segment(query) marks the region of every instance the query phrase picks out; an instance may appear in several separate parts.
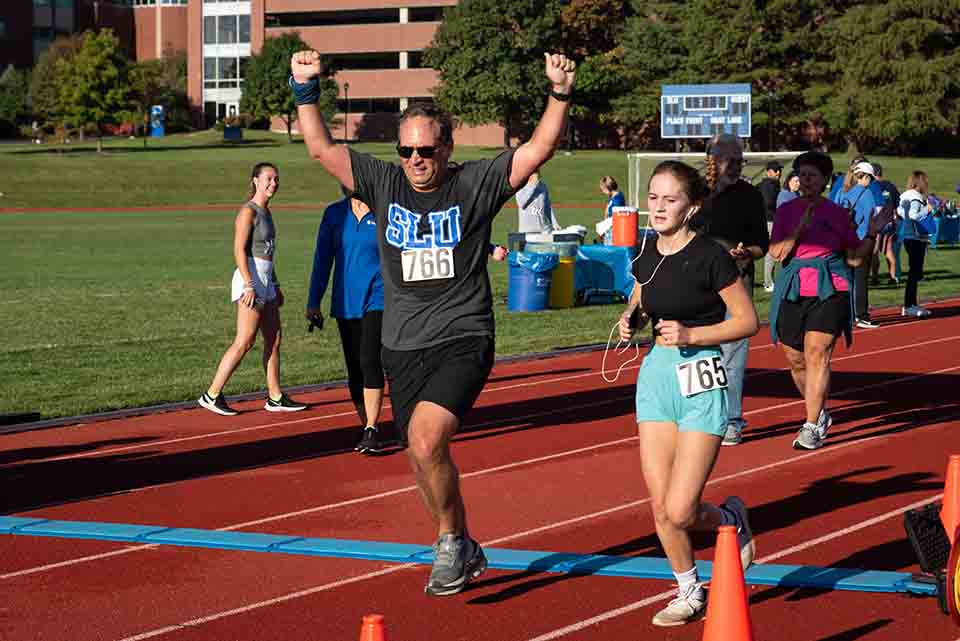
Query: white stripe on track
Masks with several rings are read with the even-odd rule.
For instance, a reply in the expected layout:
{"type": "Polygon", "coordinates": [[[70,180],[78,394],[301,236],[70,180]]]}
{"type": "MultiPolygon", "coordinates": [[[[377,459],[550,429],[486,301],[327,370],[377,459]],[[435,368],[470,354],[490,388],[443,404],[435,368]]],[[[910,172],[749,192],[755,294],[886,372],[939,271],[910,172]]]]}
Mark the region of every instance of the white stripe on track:
{"type": "MultiPolygon", "coordinates": [[[[329,414],[275,422],[222,431],[106,449],[72,454],[42,459],[43,463],[109,455],[136,450],[199,440],[229,436],[249,432],[354,415],[354,410],[329,414]]],[[[498,387],[484,388],[481,393],[490,393],[543,385],[548,385],[597,375],[598,371],[592,370],[588,372],[498,387]]],[[[941,338],[891,347],[834,358],[831,362],[836,362],[886,353],[960,339],[960,335],[941,338]]],[[[752,374],[748,374],[746,379],[785,371],[789,368],[783,367],[776,369],[752,374]]],[[[771,343],[763,345],[751,347],[750,351],[772,347],[771,343]]],[[[640,365],[632,365],[623,369],[624,372],[640,369],[640,365]]],[[[390,407],[390,400],[385,400],[384,407],[390,407]]],[[[892,327],[901,327],[906,324],[892,327]]]]}
{"type": "MultiPolygon", "coordinates": [[[[385,492],[269,517],[223,527],[217,530],[229,531],[361,503],[417,490],[414,484],[385,492]]],[[[559,458],[605,447],[623,444],[634,440],[638,437],[629,437],[567,451],[462,474],[462,478],[470,478],[534,463],[559,458]]],[[[36,573],[140,550],[153,549],[155,545],[143,545],[100,554],[92,555],[4,574],[0,574],[0,580],[36,573]]],[[[525,533],[510,536],[492,541],[497,543],[567,524],[581,521],[643,504],[650,499],[644,499],[605,510],[600,514],[589,514],[553,525],[536,528],[525,533]]],[[[808,458],[824,451],[820,449],[807,454],[803,454],[710,480],[710,485],[808,458]]],[[[930,372],[918,374],[841,391],[833,396],[838,396],[904,382],[959,369],[959,365],[930,372]]],[[[745,416],[802,404],[801,399],[744,412],[745,416]]],[[[833,452],[890,435],[881,435],[830,446],[826,451],[833,452]]],[[[620,402],[624,398],[616,398],[606,402],[620,402]]],[[[568,406],[563,412],[571,410],[568,406]]]]}
{"type": "MultiPolygon", "coordinates": [[[[550,641],[557,639],[629,613],[658,602],[664,601],[675,596],[677,590],[673,589],[650,596],[644,599],[597,615],[527,640],[528,641],[550,641]]],[[[901,515],[908,510],[923,506],[938,500],[944,495],[941,494],[935,497],[925,499],[871,518],[846,528],[835,531],[799,545],[776,552],[756,562],[765,563],[815,546],[880,523],[888,519],[901,515]]]]}

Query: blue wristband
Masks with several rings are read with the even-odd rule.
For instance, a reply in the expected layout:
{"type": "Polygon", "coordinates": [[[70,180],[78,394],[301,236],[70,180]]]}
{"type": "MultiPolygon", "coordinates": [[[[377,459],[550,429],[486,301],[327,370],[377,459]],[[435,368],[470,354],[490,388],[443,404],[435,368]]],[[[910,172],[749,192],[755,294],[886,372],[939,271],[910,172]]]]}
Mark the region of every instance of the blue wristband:
{"type": "Polygon", "coordinates": [[[294,94],[296,105],[316,104],[319,100],[320,96],[320,85],[319,80],[316,76],[305,83],[297,83],[292,75],[289,78],[288,83],[294,94]]]}

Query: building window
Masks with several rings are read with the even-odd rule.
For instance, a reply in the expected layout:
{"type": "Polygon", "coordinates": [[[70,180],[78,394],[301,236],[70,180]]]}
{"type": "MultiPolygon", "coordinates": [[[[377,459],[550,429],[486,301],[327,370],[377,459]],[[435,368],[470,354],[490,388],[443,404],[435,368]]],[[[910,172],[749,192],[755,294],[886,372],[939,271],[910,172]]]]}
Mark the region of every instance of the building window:
{"type": "Polygon", "coordinates": [[[203,39],[204,44],[216,44],[217,40],[216,20],[216,16],[204,16],[203,25],[203,39]]]}
{"type": "Polygon", "coordinates": [[[335,71],[344,70],[376,70],[399,69],[400,52],[336,54],[323,56],[330,69],[335,71]]]}
{"type": "Polygon", "coordinates": [[[213,57],[204,57],[204,88],[212,89],[217,87],[216,79],[217,77],[217,59],[213,57]]]}
{"type": "Polygon", "coordinates": [[[354,113],[358,114],[363,113],[367,114],[384,113],[396,114],[400,112],[400,102],[399,98],[365,98],[353,99],[351,98],[348,105],[346,100],[339,100],[336,102],[337,110],[341,113],[346,113],[348,108],[350,113],[354,113]]]}
{"type": "Polygon", "coordinates": [[[217,16],[218,35],[217,39],[219,44],[233,44],[237,42],[237,16],[234,15],[230,16],[217,16]]]}
{"type": "Polygon", "coordinates": [[[250,15],[240,15],[238,18],[238,43],[250,43],[250,15]]]}
{"type": "Polygon", "coordinates": [[[416,68],[423,68],[423,51],[410,51],[407,56],[408,60],[407,68],[411,69],[416,68]]]}
{"type": "Polygon", "coordinates": [[[235,88],[238,86],[237,82],[238,76],[238,58],[230,57],[232,58],[218,58],[218,68],[219,88],[235,88]]]}
{"type": "Polygon", "coordinates": [[[239,79],[241,84],[242,84],[247,74],[247,69],[249,64],[250,58],[248,57],[239,57],[239,79]]]}
{"type": "Polygon", "coordinates": [[[442,22],[444,7],[409,7],[408,22],[442,22]]]}
{"type": "Polygon", "coordinates": [[[0,17],[0,39],[6,39],[7,31],[7,26],[6,19],[0,17]]]}
{"type": "Polygon", "coordinates": [[[291,13],[274,13],[265,15],[265,26],[270,27],[297,27],[330,26],[372,24],[399,23],[400,9],[364,9],[362,10],[325,11],[291,13]]]}

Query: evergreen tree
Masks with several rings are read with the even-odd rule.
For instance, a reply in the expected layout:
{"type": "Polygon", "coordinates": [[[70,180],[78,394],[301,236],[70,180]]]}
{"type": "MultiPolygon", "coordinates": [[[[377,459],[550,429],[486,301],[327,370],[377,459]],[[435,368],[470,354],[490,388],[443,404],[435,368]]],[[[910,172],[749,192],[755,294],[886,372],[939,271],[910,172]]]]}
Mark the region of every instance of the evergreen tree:
{"type": "Polygon", "coordinates": [[[807,95],[809,100],[821,103],[824,117],[829,126],[849,144],[858,149],[892,147],[905,154],[922,139],[955,132],[960,118],[960,3],[956,0],[891,0],[887,2],[860,2],[823,25],[823,40],[832,62],[821,67],[822,75],[813,78],[807,95]]]}
{"type": "MultiPolygon", "coordinates": [[[[249,113],[257,118],[281,117],[287,128],[288,139],[292,141],[292,123],[296,120],[297,114],[296,105],[288,81],[290,74],[290,62],[292,55],[298,51],[312,48],[302,40],[298,33],[286,33],[274,38],[266,39],[259,53],[251,57],[246,68],[240,108],[242,112],[249,113]]],[[[335,81],[328,77],[321,77],[321,96],[318,107],[327,121],[336,113],[336,100],[339,90],[335,81]]]]}
{"type": "Polygon", "coordinates": [[[72,59],[61,58],[57,63],[56,84],[64,119],[67,123],[78,126],[82,133],[88,126],[97,130],[97,151],[102,152],[102,138],[101,125],[115,120],[128,106],[128,90],[126,74],[127,61],[120,48],[118,39],[109,28],[96,32],[86,32],[80,49],[72,59]]]}
{"type": "Polygon", "coordinates": [[[12,133],[16,131],[17,126],[28,117],[27,101],[29,86],[26,73],[15,69],[11,64],[0,76],[0,133],[12,133]]]}

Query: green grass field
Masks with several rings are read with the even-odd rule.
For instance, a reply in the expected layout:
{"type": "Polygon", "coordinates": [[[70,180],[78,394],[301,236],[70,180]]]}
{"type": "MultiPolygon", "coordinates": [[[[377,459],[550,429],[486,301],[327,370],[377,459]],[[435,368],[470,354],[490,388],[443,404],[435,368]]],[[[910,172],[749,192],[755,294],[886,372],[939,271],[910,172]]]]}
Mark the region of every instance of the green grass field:
{"type": "MultiPolygon", "coordinates": [[[[344,378],[338,334],[332,323],[322,332],[307,333],[303,313],[316,232],[325,203],[338,197],[337,186],[307,154],[302,143],[287,144],[285,136],[248,131],[245,144],[223,144],[213,131],[152,140],[145,151],[141,141],[110,140],[105,154],[95,154],[93,143],[54,148],[26,145],[0,146],[0,205],[7,242],[4,261],[6,304],[0,307],[4,372],[0,386],[0,414],[27,412],[54,417],[193,399],[206,387],[221,354],[234,336],[235,313],[229,301],[233,209],[245,200],[248,171],[255,162],[267,160],[280,166],[282,188],[273,203],[279,234],[277,268],[288,303],[281,312],[285,329],[282,378],[286,387],[344,378]],[[144,208],[117,212],[52,211],[58,208],[144,208]]],[[[619,304],[521,314],[506,312],[507,264],[491,263],[500,356],[605,342],[620,310],[619,304]]],[[[600,216],[606,199],[596,188],[601,175],[612,174],[626,187],[626,158],[620,151],[560,153],[543,169],[555,204],[576,206],[558,208],[560,223],[592,226],[600,216]]],[[[921,298],[945,297],[960,291],[960,249],[941,248],[929,253],[921,298]]],[[[960,160],[880,158],[890,179],[902,186],[908,172],[917,167],[930,173],[933,190],[948,195],[960,174],[960,160]]],[[[258,347],[247,358],[227,388],[228,395],[264,389],[258,347]]],[[[882,286],[870,292],[873,305],[900,304],[903,288],[882,286]]],[[[501,243],[516,226],[515,209],[507,209],[497,219],[493,236],[501,243]]],[[[455,158],[462,160],[492,155],[492,148],[458,148],[455,158]]],[[[358,149],[393,158],[391,145],[358,145],[358,149]]],[[[767,295],[759,288],[754,294],[761,316],[766,316],[767,295]]]]}

